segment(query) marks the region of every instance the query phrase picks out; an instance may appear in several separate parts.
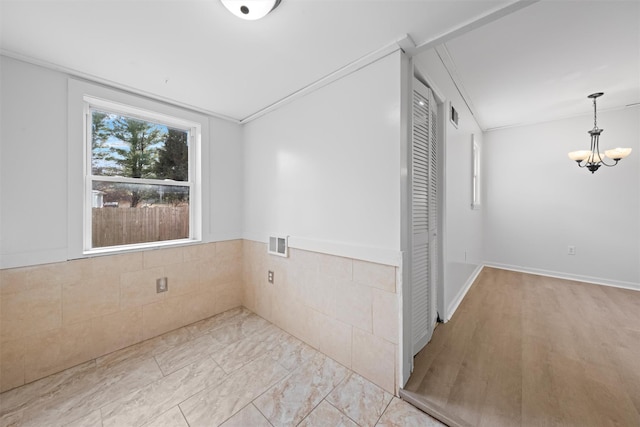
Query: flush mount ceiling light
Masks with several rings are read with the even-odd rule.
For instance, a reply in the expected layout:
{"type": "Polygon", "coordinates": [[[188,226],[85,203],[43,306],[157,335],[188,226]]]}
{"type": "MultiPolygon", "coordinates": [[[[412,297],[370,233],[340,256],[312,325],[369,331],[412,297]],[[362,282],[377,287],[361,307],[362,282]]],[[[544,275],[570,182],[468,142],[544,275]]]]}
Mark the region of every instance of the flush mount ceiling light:
{"type": "Polygon", "coordinates": [[[594,128],[588,132],[591,136],[591,146],[590,150],[585,150],[575,151],[568,153],[569,158],[577,162],[579,167],[586,167],[592,174],[599,169],[601,165],[609,167],[617,165],[620,160],[628,156],[632,150],[631,148],[618,148],[607,150],[603,153],[599,151],[599,137],[603,130],[597,127],[596,104],[596,99],[604,94],[600,92],[589,95],[588,98],[593,99],[594,115],[594,128]],[[616,163],[610,164],[606,163],[605,160],[608,157],[616,163]]]}
{"type": "Polygon", "coordinates": [[[280,4],[281,0],[221,0],[222,4],[231,12],[238,17],[247,20],[256,20],[262,18],[277,7],[280,4]]]}

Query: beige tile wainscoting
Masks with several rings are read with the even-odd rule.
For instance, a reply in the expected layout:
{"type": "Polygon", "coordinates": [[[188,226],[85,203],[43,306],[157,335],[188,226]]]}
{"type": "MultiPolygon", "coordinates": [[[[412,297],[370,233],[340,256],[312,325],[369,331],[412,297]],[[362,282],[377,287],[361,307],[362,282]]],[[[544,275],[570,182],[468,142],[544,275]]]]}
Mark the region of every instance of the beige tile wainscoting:
{"type": "Polygon", "coordinates": [[[0,270],[0,391],[6,391],[242,305],[392,394],[397,394],[398,322],[399,316],[396,289],[397,267],[295,249],[291,249],[288,258],[268,255],[265,244],[246,240],[230,241],[97,257],[39,266],[0,270]],[[156,294],[156,280],[168,276],[169,291],[156,294]],[[274,284],[267,283],[268,270],[275,272],[274,284]]]}
{"type": "Polygon", "coordinates": [[[244,283],[242,301],[244,306],[345,366],[351,369],[392,394],[397,394],[397,382],[399,318],[396,278],[398,272],[396,267],[290,248],[287,258],[267,254],[266,244],[244,240],[244,283]],[[267,274],[269,270],[274,271],[274,284],[268,283],[267,274]]]}
{"type": "Polygon", "coordinates": [[[197,321],[241,305],[242,283],[243,240],[230,241],[97,257],[39,266],[0,270],[0,391],[8,390],[197,321]],[[168,277],[168,292],[156,293],[156,278],[168,277]]]}

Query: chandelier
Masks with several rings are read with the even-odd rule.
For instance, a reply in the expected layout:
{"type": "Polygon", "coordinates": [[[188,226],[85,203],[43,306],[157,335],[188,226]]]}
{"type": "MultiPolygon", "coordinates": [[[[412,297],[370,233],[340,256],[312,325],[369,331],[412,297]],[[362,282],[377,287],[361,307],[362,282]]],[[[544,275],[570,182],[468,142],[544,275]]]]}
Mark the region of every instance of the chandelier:
{"type": "Polygon", "coordinates": [[[579,167],[586,167],[592,174],[599,169],[602,165],[609,167],[617,165],[620,160],[627,157],[631,152],[632,148],[618,148],[607,150],[603,153],[599,150],[599,137],[603,130],[597,127],[596,103],[596,99],[604,94],[601,92],[590,94],[588,98],[593,99],[594,117],[594,126],[592,130],[588,131],[591,137],[591,141],[590,150],[573,151],[568,153],[569,158],[577,162],[579,167]],[[604,161],[607,157],[615,162],[613,163],[608,163],[604,161]]]}

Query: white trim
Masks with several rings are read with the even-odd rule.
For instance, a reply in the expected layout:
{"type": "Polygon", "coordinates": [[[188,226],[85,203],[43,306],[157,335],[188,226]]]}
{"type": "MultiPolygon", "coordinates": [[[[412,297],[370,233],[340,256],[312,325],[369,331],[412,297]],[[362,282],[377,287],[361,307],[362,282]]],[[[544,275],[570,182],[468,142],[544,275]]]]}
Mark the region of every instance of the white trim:
{"type": "Polygon", "coordinates": [[[402,261],[399,276],[401,280],[397,289],[399,300],[398,308],[400,319],[400,325],[398,349],[398,386],[404,388],[413,370],[413,356],[411,352],[411,302],[410,289],[411,281],[409,267],[411,263],[411,233],[410,190],[411,172],[410,163],[412,154],[410,150],[411,145],[412,125],[413,93],[413,84],[415,76],[414,60],[408,54],[401,54],[401,94],[400,117],[401,134],[400,143],[400,164],[401,170],[400,177],[401,199],[401,257],[402,261]]]}
{"type": "Polygon", "coordinates": [[[449,321],[459,306],[471,287],[474,282],[484,267],[484,265],[479,265],[467,280],[465,284],[448,306],[446,313],[443,314],[445,323],[449,321]]]}
{"type": "MultiPolygon", "coordinates": [[[[457,91],[471,113],[471,114],[480,127],[479,120],[479,115],[473,104],[467,91],[462,82],[462,80],[458,74],[456,65],[451,57],[446,45],[436,46],[434,49],[443,66],[447,72],[457,91]]],[[[451,123],[457,128],[460,126],[451,119],[451,123]]],[[[449,116],[451,112],[451,104],[449,107],[447,114],[449,116]]]]}
{"type": "Polygon", "coordinates": [[[232,231],[226,232],[216,231],[209,234],[208,239],[203,239],[203,243],[222,242],[226,241],[241,240],[248,240],[243,237],[242,231],[232,231]]]}
{"type": "Polygon", "coordinates": [[[413,49],[408,50],[407,53],[412,56],[443,44],[464,34],[495,21],[503,17],[525,8],[540,1],[541,0],[517,0],[505,6],[499,6],[479,17],[475,17],[451,30],[447,30],[443,33],[422,42],[413,49]]]}
{"type": "Polygon", "coordinates": [[[0,55],[34,65],[63,73],[69,77],[83,80],[89,83],[106,86],[108,88],[116,89],[124,91],[130,94],[140,96],[152,101],[159,102],[171,107],[182,108],[194,113],[203,114],[238,124],[240,120],[189,104],[155,94],[122,84],[71,68],[11,51],[1,48],[0,55]]]}
{"type": "Polygon", "coordinates": [[[396,392],[407,384],[413,369],[413,358],[411,354],[411,329],[409,325],[405,325],[405,320],[409,323],[411,322],[410,307],[408,307],[410,295],[406,294],[409,292],[408,283],[403,279],[406,275],[407,253],[403,251],[401,265],[396,271],[396,294],[398,306],[398,347],[396,388],[396,392]]]}
{"type": "Polygon", "coordinates": [[[68,260],[67,255],[67,247],[63,248],[58,248],[44,249],[35,251],[31,251],[8,253],[0,253],[0,269],[20,268],[61,262],[65,262],[68,260]]]}
{"type": "Polygon", "coordinates": [[[88,255],[126,251],[128,249],[142,249],[168,246],[172,244],[180,244],[188,242],[198,243],[202,241],[201,213],[197,211],[201,205],[201,185],[199,173],[201,169],[200,148],[202,127],[201,123],[181,117],[160,112],[153,109],[141,108],[137,106],[110,100],[106,98],[83,95],[84,124],[85,182],[84,247],[83,254],[88,255]],[[184,187],[189,189],[189,234],[188,238],[101,247],[93,247],[92,228],[92,198],[93,184],[100,181],[117,183],[139,185],[184,187]],[[188,134],[188,181],[176,181],[172,180],[93,175],[92,171],[91,124],[92,111],[98,111],[116,114],[125,117],[130,117],[151,123],[182,130],[188,134]]]}
{"type": "Polygon", "coordinates": [[[472,194],[471,209],[475,210],[479,210],[481,206],[481,177],[482,173],[481,160],[481,150],[480,145],[473,133],[471,136],[472,160],[472,194]]]}
{"type": "Polygon", "coordinates": [[[483,266],[519,272],[555,278],[581,282],[592,284],[626,289],[640,291],[640,283],[622,281],[586,276],[540,269],[489,262],[488,262],[483,266]]]}
{"type": "MultiPolygon", "coordinates": [[[[88,159],[86,136],[84,132],[83,120],[87,120],[85,98],[103,100],[107,99],[116,105],[135,108],[137,111],[150,112],[156,117],[173,117],[172,125],[181,125],[195,126],[200,132],[191,132],[191,137],[197,136],[191,143],[195,149],[190,149],[190,156],[198,155],[201,163],[210,156],[210,144],[202,144],[210,139],[210,117],[202,114],[115,89],[68,77],[67,126],[68,151],[67,155],[68,189],[68,228],[67,232],[68,244],[67,259],[75,259],[107,253],[124,252],[150,249],[147,244],[130,245],[126,248],[116,247],[88,249],[85,239],[85,227],[84,220],[90,210],[84,200],[87,195],[88,177],[85,169],[88,159]]],[[[210,229],[210,197],[209,170],[190,159],[190,165],[195,166],[195,170],[189,170],[191,190],[190,195],[190,239],[156,242],[157,247],[176,245],[207,243],[204,231],[210,229]]],[[[181,185],[174,181],[161,181],[163,185],[181,185]]]]}
{"type": "MultiPolygon", "coordinates": [[[[398,250],[371,247],[356,245],[340,242],[320,240],[318,239],[294,236],[288,236],[288,246],[291,248],[320,253],[348,258],[392,266],[397,267],[401,265],[402,252],[398,250]]],[[[261,236],[251,233],[244,233],[243,239],[268,244],[268,236],[261,236]]]]}
{"type": "Polygon", "coordinates": [[[401,251],[388,249],[353,245],[340,242],[324,241],[315,239],[292,236],[289,236],[289,247],[299,249],[323,253],[376,263],[398,267],[401,265],[402,257],[401,251]]]}
{"type": "Polygon", "coordinates": [[[640,283],[637,283],[604,279],[545,270],[497,263],[485,263],[478,266],[454,299],[449,305],[443,319],[445,323],[450,320],[464,298],[482,270],[486,267],[496,268],[506,270],[562,279],[592,284],[626,289],[640,291],[640,283]]]}
{"type": "Polygon", "coordinates": [[[90,257],[98,255],[120,254],[130,252],[147,251],[177,246],[187,246],[193,244],[200,244],[204,243],[203,241],[190,239],[180,239],[163,241],[159,241],[142,243],[125,245],[94,248],[85,250],[83,254],[90,257]]]}
{"type": "Polygon", "coordinates": [[[132,178],[119,176],[101,175],[88,175],[94,181],[99,181],[130,184],[151,185],[171,186],[184,187],[191,187],[192,185],[190,181],[177,181],[169,179],[140,178],[132,178]]]}
{"type": "MultiPolygon", "coordinates": [[[[570,114],[559,116],[549,117],[544,119],[540,119],[509,124],[499,126],[485,129],[482,129],[484,133],[502,130],[542,124],[558,122],[581,117],[593,117],[593,112],[579,112],[581,113],[570,114]]],[[[625,105],[615,106],[607,108],[599,108],[597,112],[601,113],[614,112],[624,110],[628,108],[640,108],[640,103],[634,103],[625,105]]]]}
{"type": "Polygon", "coordinates": [[[130,117],[173,128],[188,131],[195,127],[200,127],[200,123],[174,116],[126,104],[121,102],[117,102],[104,98],[86,95],[83,100],[88,104],[88,110],[94,109],[118,114],[123,113],[130,117]]]}
{"type": "Polygon", "coordinates": [[[349,75],[399,50],[404,49],[400,46],[406,47],[414,43],[407,34],[404,37],[362,57],[348,64],[310,84],[292,93],[264,108],[240,120],[240,124],[246,124],[279,108],[309,94],[349,75]]]}
{"type": "MultiPolygon", "coordinates": [[[[423,84],[428,87],[429,87],[433,94],[436,101],[436,105],[445,104],[447,100],[444,94],[434,82],[435,80],[430,77],[430,75],[421,69],[418,64],[414,66],[414,77],[423,84]]],[[[440,111],[438,111],[438,117],[440,117],[440,111]]]]}

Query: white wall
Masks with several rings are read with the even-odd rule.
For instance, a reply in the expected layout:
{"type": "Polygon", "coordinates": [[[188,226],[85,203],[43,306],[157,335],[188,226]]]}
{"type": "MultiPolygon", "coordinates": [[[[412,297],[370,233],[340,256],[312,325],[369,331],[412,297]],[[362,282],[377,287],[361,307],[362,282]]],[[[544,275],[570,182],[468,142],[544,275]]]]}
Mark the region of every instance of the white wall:
{"type": "Polygon", "coordinates": [[[558,276],[640,289],[640,108],[636,107],[616,111],[598,112],[598,125],[605,130],[601,137],[601,150],[618,147],[633,147],[632,155],[613,168],[602,167],[594,174],[579,168],[567,156],[567,152],[589,148],[589,136],[586,132],[594,126],[592,116],[585,116],[527,126],[487,132],[484,142],[486,199],[485,208],[486,261],[492,264],[558,276]],[[568,245],[576,246],[576,256],[567,255],[568,245]]]}
{"type": "Polygon", "coordinates": [[[2,157],[0,171],[2,186],[0,190],[2,216],[1,233],[2,238],[1,257],[2,267],[27,265],[27,256],[34,264],[63,260],[66,256],[67,226],[67,159],[66,122],[67,79],[65,75],[0,56],[0,80],[2,111],[0,130],[2,157]],[[23,265],[17,260],[26,260],[23,265]]]}
{"type": "Polygon", "coordinates": [[[238,239],[242,237],[244,228],[243,218],[244,204],[244,151],[242,141],[242,127],[235,123],[211,117],[209,118],[210,144],[209,161],[204,163],[203,167],[209,168],[209,186],[211,194],[208,200],[209,206],[204,209],[210,211],[209,230],[204,229],[203,233],[207,241],[222,241],[238,239]]]}
{"type": "Polygon", "coordinates": [[[245,236],[249,239],[265,242],[270,233],[281,233],[292,236],[289,242],[312,250],[324,245],[328,252],[360,258],[373,253],[392,255],[400,251],[400,104],[401,100],[400,69],[400,52],[397,51],[343,78],[247,124],[244,130],[245,152],[245,236]],[[350,253],[340,251],[351,247],[350,253]]]}
{"type": "Polygon", "coordinates": [[[435,50],[431,50],[414,57],[414,64],[419,75],[435,90],[436,94],[444,98],[447,113],[444,134],[444,165],[445,169],[444,184],[444,215],[443,266],[444,294],[440,296],[440,316],[448,320],[470,286],[484,259],[483,246],[483,225],[484,205],[478,210],[471,209],[472,195],[472,148],[471,135],[473,134],[482,148],[483,134],[459,93],[435,50]],[[449,120],[448,111],[450,101],[459,113],[459,123],[457,129],[449,120]]]}
{"type": "MultiPolygon", "coordinates": [[[[68,183],[68,169],[78,165],[68,165],[68,138],[67,125],[68,75],[6,57],[0,57],[1,109],[0,184],[1,250],[0,268],[6,268],[63,261],[68,259],[70,250],[68,219],[73,213],[68,210],[68,198],[72,204],[75,197],[82,197],[82,192],[70,191],[68,183]]],[[[208,172],[208,180],[202,186],[209,196],[207,206],[203,206],[203,224],[210,224],[203,232],[203,241],[236,239],[242,237],[243,177],[241,132],[239,125],[214,118],[208,118],[211,138],[203,144],[208,144],[208,157],[203,160],[203,166],[208,172]]],[[[76,225],[82,229],[81,221],[76,225]]]]}

